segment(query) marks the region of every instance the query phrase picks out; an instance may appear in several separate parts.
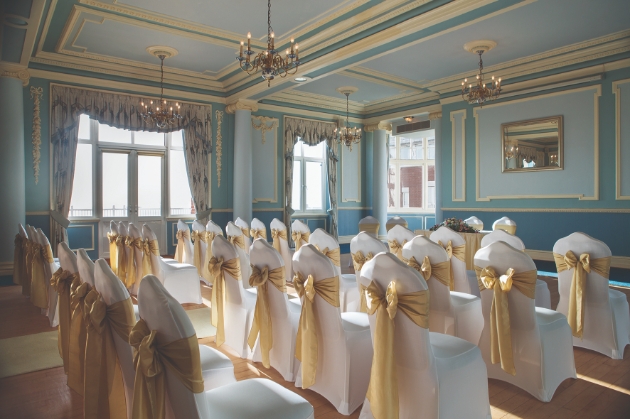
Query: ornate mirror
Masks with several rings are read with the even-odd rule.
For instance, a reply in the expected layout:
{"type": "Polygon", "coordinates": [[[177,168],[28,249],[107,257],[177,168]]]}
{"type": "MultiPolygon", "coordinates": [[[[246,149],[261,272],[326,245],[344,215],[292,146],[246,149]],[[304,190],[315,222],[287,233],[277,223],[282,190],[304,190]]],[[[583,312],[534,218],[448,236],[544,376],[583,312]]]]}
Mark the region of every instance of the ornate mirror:
{"type": "Polygon", "coordinates": [[[502,140],[502,172],[515,172],[545,170],[563,170],[563,116],[555,116],[554,117],[542,118],[501,124],[502,140]]]}

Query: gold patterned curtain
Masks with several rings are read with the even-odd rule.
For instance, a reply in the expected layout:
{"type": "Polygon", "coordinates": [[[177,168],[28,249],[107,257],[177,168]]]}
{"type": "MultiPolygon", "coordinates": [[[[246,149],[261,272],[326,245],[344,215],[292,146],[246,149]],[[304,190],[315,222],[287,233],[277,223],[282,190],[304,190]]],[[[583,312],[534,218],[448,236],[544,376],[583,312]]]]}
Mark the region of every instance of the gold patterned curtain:
{"type": "Polygon", "coordinates": [[[53,172],[51,222],[51,247],[56,251],[58,243],[67,240],[66,228],[69,224],[68,217],[71,198],[78,138],[79,118],[81,114],[87,114],[92,119],[117,128],[137,131],[170,132],[184,129],[185,135],[187,170],[196,207],[202,218],[208,214],[207,167],[208,155],[211,151],[211,107],[186,103],[181,103],[180,113],[183,117],[177,126],[164,130],[159,130],[154,126],[146,124],[141,117],[139,103],[148,99],[137,96],[91,90],[53,84],[51,88],[51,138],[53,161],[53,172]],[[198,161],[206,161],[206,168],[202,170],[198,161]],[[201,153],[193,159],[188,153],[201,153]],[[205,182],[205,192],[201,192],[202,186],[205,182]]]}

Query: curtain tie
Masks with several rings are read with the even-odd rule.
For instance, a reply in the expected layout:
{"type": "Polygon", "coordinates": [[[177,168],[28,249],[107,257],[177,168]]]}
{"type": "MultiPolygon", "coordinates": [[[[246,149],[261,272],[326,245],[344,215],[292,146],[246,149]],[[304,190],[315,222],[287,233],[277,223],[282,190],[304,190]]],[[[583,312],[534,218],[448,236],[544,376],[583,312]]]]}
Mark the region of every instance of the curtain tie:
{"type": "Polygon", "coordinates": [[[401,260],[402,260],[402,250],[403,246],[407,243],[407,240],[403,240],[402,244],[395,239],[392,240],[388,240],[389,248],[390,248],[390,252],[394,254],[401,260]]]}
{"type": "Polygon", "coordinates": [[[573,269],[569,298],[569,309],[567,315],[568,322],[571,327],[573,336],[583,338],[584,319],[585,289],[586,274],[593,271],[608,280],[609,276],[611,257],[606,257],[595,259],[591,259],[588,253],[580,254],[579,260],[570,249],[564,256],[556,253],[553,254],[558,272],[573,269]]]}
{"type": "Polygon", "coordinates": [[[211,300],[212,316],[211,322],[217,329],[215,341],[217,346],[221,346],[225,341],[224,311],[225,299],[225,274],[226,272],[236,280],[241,280],[241,274],[240,261],[238,257],[225,261],[222,257],[217,259],[214,255],[208,263],[209,271],[213,279],[213,283],[211,300]]]}
{"type": "Polygon", "coordinates": [[[69,342],[71,318],[70,295],[70,288],[74,278],[79,274],[74,274],[60,268],[52,275],[50,282],[52,287],[57,291],[58,295],[59,323],[58,331],[59,335],[58,339],[60,354],[63,360],[65,374],[68,374],[69,356],[69,342]]]}
{"type": "Polygon", "coordinates": [[[516,375],[513,358],[509,305],[507,293],[515,286],[523,295],[534,300],[537,275],[537,270],[516,273],[514,269],[509,268],[504,275],[498,275],[492,267],[481,268],[475,265],[475,269],[481,290],[488,289],[493,290],[493,297],[491,309],[490,327],[491,341],[491,360],[492,364],[500,363],[503,370],[512,375],[516,375]]]}
{"type": "Polygon", "coordinates": [[[187,228],[186,230],[178,230],[176,234],[177,241],[176,252],[176,259],[178,263],[183,263],[184,250],[184,246],[185,240],[190,240],[191,238],[190,232],[187,228]]]}
{"type": "Polygon", "coordinates": [[[298,294],[303,300],[296,341],[295,356],[302,364],[302,388],[308,388],[315,384],[318,356],[317,323],[317,318],[315,314],[314,299],[316,294],[320,296],[323,300],[334,307],[340,307],[339,296],[339,277],[337,276],[320,280],[316,282],[313,276],[309,275],[305,278],[302,273],[296,272],[293,279],[294,286],[298,294]]]}
{"type": "Polygon", "coordinates": [[[376,282],[372,281],[367,288],[367,293],[369,300],[369,315],[376,314],[376,323],[374,331],[374,353],[367,396],[375,419],[397,419],[399,415],[399,407],[397,369],[395,354],[395,326],[394,319],[398,312],[402,312],[416,325],[425,329],[429,328],[429,290],[422,290],[402,295],[397,294],[395,281],[391,281],[384,293],[376,282]]]}
{"type": "Polygon", "coordinates": [[[256,229],[252,228],[251,230],[250,228],[250,233],[251,237],[255,240],[259,238],[261,238],[266,240],[267,238],[266,229],[256,229]]]}
{"type": "Polygon", "coordinates": [[[315,245],[318,251],[319,251],[330,259],[336,267],[340,267],[340,248],[330,249],[327,247],[322,250],[318,247],[320,246],[315,245]]]}
{"type": "Polygon", "coordinates": [[[282,293],[286,293],[286,283],[285,270],[284,266],[269,270],[267,266],[260,268],[256,266],[252,266],[252,273],[249,279],[249,284],[253,287],[257,287],[257,296],[252,327],[248,337],[248,343],[252,351],[259,333],[260,335],[260,345],[263,365],[267,368],[270,368],[269,353],[273,346],[272,322],[270,309],[268,283],[271,282],[276,289],[282,293]]]}
{"type": "Polygon", "coordinates": [[[91,288],[89,284],[81,281],[80,277],[76,275],[71,285],[70,297],[71,301],[71,317],[69,343],[69,357],[68,380],[68,386],[82,396],[84,393],[84,369],[85,351],[87,336],[87,330],[86,317],[84,311],[85,299],[91,288]]]}
{"type": "Polygon", "coordinates": [[[287,241],[288,239],[286,230],[272,229],[271,231],[273,242],[273,247],[279,252],[281,252],[280,239],[287,241]]]}
{"type": "Polygon", "coordinates": [[[303,240],[307,243],[308,243],[310,236],[310,232],[306,232],[294,231],[291,234],[292,239],[295,243],[295,247],[296,251],[299,250],[302,245],[301,241],[303,240]]]}

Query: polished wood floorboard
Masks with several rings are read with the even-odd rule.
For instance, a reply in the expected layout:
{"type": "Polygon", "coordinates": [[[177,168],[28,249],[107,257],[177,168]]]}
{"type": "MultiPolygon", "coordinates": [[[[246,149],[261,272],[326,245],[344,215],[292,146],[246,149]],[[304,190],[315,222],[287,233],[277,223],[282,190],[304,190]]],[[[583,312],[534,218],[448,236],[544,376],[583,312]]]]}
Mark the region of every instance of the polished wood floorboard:
{"type": "MultiPolygon", "coordinates": [[[[628,346],[623,360],[613,360],[597,353],[579,348],[574,348],[575,362],[578,374],[578,380],[569,379],[562,383],[550,403],[542,403],[522,390],[497,380],[489,380],[489,390],[492,418],[553,419],[576,418],[583,419],[615,419],[630,418],[630,350],[628,346]]],[[[63,367],[51,369],[0,379],[0,418],[32,418],[67,419],[82,418],[82,398],[67,387],[63,367]]],[[[0,287],[0,339],[53,330],[48,325],[47,319],[21,293],[19,286],[0,287]]],[[[265,368],[260,364],[238,358],[228,348],[218,348],[233,360],[237,381],[257,377],[270,379],[301,395],[315,407],[315,417],[319,419],[358,418],[360,409],[349,416],[340,415],[328,401],[314,391],[298,389],[291,383],[285,382],[275,370],[265,368]]],[[[553,278],[541,278],[549,283],[553,308],[558,303],[557,281],[553,278]]],[[[202,284],[202,293],[205,300],[210,300],[210,288],[202,284]]],[[[200,343],[215,347],[214,337],[200,339],[200,343]]],[[[187,310],[202,307],[199,305],[184,305],[187,310]]],[[[630,289],[617,288],[625,293],[630,298],[630,289]]]]}

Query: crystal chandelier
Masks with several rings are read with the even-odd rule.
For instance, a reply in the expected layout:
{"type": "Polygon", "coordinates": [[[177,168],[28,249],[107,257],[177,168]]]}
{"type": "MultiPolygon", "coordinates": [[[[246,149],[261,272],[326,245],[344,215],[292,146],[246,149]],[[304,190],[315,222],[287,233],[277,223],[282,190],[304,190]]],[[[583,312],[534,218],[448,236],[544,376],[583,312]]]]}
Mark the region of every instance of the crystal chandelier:
{"type": "Polygon", "coordinates": [[[285,77],[296,73],[299,65],[298,44],[291,38],[290,48],[286,49],[284,59],[281,55],[281,52],[275,51],[275,35],[271,26],[271,1],[268,0],[268,29],[267,50],[261,52],[252,59],[251,57],[254,53],[251,49],[251,33],[248,32],[247,39],[247,48],[244,52],[244,42],[241,40],[239,56],[235,58],[238,60],[241,69],[251,75],[257,73],[260,69],[262,78],[268,82],[268,86],[270,86],[270,81],[277,77],[285,77]]]}
{"type": "Polygon", "coordinates": [[[168,105],[167,101],[163,99],[163,84],[164,72],[163,67],[164,59],[171,56],[170,53],[163,51],[157,51],[154,53],[161,61],[161,65],[160,69],[161,73],[160,86],[161,90],[159,103],[157,102],[154,110],[154,101],[151,99],[147,105],[143,100],[140,108],[144,110],[140,114],[146,124],[155,125],[158,129],[163,130],[175,125],[179,125],[179,120],[183,118],[178,112],[180,108],[178,101],[174,105],[176,109],[168,105]]]}
{"type": "Polygon", "coordinates": [[[483,52],[487,51],[496,45],[496,43],[489,41],[485,41],[486,43],[491,42],[490,46],[486,45],[474,45],[469,48],[465,46],[466,49],[479,55],[479,70],[477,75],[475,84],[469,84],[466,77],[462,83],[462,88],[461,92],[462,98],[470,104],[479,104],[481,107],[487,101],[496,99],[499,97],[501,90],[501,78],[496,79],[492,76],[491,81],[487,84],[484,79],[482,56],[483,52]]]}
{"type": "Polygon", "coordinates": [[[334,132],[337,142],[346,146],[352,151],[352,144],[358,144],[361,140],[361,129],[359,128],[349,126],[349,95],[357,90],[356,88],[348,89],[350,88],[345,89],[341,88],[336,90],[338,90],[346,96],[346,120],[345,127],[339,128],[335,128],[334,132]]]}

